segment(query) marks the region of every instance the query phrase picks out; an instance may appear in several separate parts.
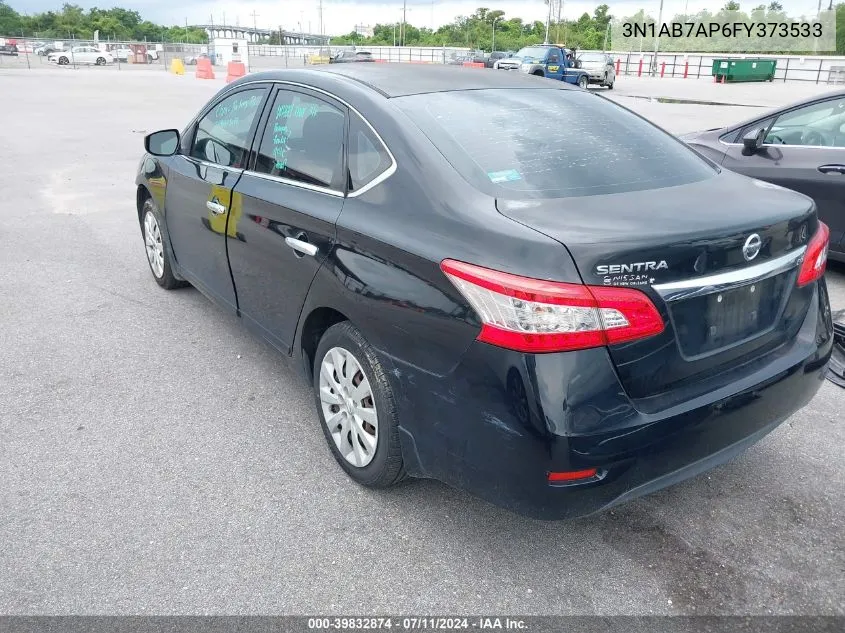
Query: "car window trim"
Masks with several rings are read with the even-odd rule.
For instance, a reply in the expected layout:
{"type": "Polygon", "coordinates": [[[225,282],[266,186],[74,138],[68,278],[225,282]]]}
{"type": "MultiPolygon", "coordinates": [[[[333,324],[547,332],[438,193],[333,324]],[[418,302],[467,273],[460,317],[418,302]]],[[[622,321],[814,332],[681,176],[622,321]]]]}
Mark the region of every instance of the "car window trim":
{"type": "MultiPolygon", "coordinates": [[[[301,181],[259,172],[254,169],[262,139],[269,123],[272,110],[272,106],[281,90],[286,89],[275,84],[271,89],[271,94],[263,111],[259,120],[260,136],[257,130],[253,140],[253,151],[244,173],[260,177],[293,186],[300,186],[305,189],[343,197],[345,192],[345,185],[342,190],[305,183],[301,181]]],[[[344,176],[348,167],[347,156],[347,142],[349,122],[350,118],[348,107],[337,99],[335,104],[319,96],[313,96],[315,98],[325,102],[341,111],[344,117],[344,125],[342,155],[343,159],[340,178],[345,182],[344,176]]],[[[307,86],[305,90],[300,89],[288,90],[292,92],[307,95],[311,88],[307,86]]],[[[333,100],[332,95],[327,95],[333,100]]]]}
{"type": "MultiPolygon", "coordinates": [[[[238,85],[237,88],[257,84],[275,84],[288,85],[307,89],[327,96],[342,104],[351,111],[356,113],[370,129],[386,151],[391,161],[391,165],[381,174],[355,192],[347,192],[343,195],[348,198],[355,198],[360,196],[384,182],[397,171],[398,165],[393,152],[380,134],[364,115],[356,108],[340,97],[326,90],[298,82],[288,80],[270,79],[261,79],[263,80],[249,81],[238,85]]],[[[208,107],[202,111],[190,121],[184,130],[191,130],[191,126],[195,126],[191,133],[196,134],[196,125],[205,112],[212,108],[208,107]]],[[[306,183],[284,182],[293,186],[300,186],[306,183]]],[[[219,97],[224,98],[232,91],[227,91],[219,97]]],[[[193,138],[190,145],[193,146],[193,138]]]]}
{"type": "MultiPolygon", "coordinates": [[[[308,190],[331,195],[337,197],[343,197],[344,191],[328,187],[324,187],[282,176],[275,176],[254,170],[258,157],[258,151],[261,146],[261,142],[267,129],[273,109],[272,104],[276,102],[276,98],[281,90],[307,95],[312,88],[304,86],[305,90],[284,88],[278,85],[273,85],[270,89],[270,95],[262,112],[259,122],[260,135],[257,130],[253,138],[252,153],[246,168],[243,173],[267,180],[308,190]]],[[[346,146],[349,127],[349,108],[338,99],[336,104],[321,97],[313,97],[338,109],[344,116],[343,129],[343,160],[341,164],[341,179],[346,171],[347,166],[346,157],[347,151],[346,146]]],[[[262,83],[280,83],[263,81],[262,83]]]]}
{"type": "MultiPolygon", "coordinates": [[[[256,89],[251,87],[242,91],[238,85],[237,89],[230,90],[208,105],[189,125],[187,129],[191,129],[191,138],[188,147],[192,153],[198,130],[198,123],[221,103],[230,97],[242,92],[256,89]]],[[[249,142],[246,148],[247,154],[246,166],[249,166],[252,159],[252,150],[260,121],[264,114],[268,97],[273,91],[272,87],[265,81],[249,83],[262,85],[267,88],[257,116],[250,127],[249,142]]],[[[194,162],[232,171],[243,173],[247,168],[237,168],[223,165],[195,157],[190,154],[182,156],[194,162]]]]}
{"type": "MultiPolygon", "coordinates": [[[[735,146],[742,146],[743,142],[725,142],[721,138],[729,134],[738,134],[752,128],[760,123],[772,118],[772,123],[768,126],[767,131],[772,127],[777,120],[786,114],[804,108],[835,100],[845,99],[845,95],[839,94],[834,96],[830,96],[812,101],[807,103],[803,103],[779,112],[773,112],[769,111],[767,115],[746,124],[730,129],[719,137],[718,142],[723,145],[730,147],[735,146]]],[[[785,147],[815,149],[821,148],[830,149],[845,149],[845,147],[822,146],[810,145],[790,145],[764,144],[764,147],[785,147]]]]}

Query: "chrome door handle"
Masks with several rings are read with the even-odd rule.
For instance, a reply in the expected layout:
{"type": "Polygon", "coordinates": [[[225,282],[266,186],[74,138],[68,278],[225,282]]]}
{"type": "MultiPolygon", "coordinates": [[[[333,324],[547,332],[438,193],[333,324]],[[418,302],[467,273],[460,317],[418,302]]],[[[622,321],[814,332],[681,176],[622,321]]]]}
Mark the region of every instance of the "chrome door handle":
{"type": "Polygon", "coordinates": [[[291,237],[285,237],[285,243],[297,252],[311,256],[315,256],[319,250],[317,246],[301,240],[295,239],[291,237]]]}
{"type": "Polygon", "coordinates": [[[226,207],[218,202],[214,201],[207,201],[206,204],[207,209],[216,215],[223,215],[226,211],[226,207]]]}
{"type": "Polygon", "coordinates": [[[825,174],[832,172],[835,172],[841,174],[845,174],[845,165],[837,164],[830,164],[828,165],[823,165],[818,167],[818,171],[825,174]]]}

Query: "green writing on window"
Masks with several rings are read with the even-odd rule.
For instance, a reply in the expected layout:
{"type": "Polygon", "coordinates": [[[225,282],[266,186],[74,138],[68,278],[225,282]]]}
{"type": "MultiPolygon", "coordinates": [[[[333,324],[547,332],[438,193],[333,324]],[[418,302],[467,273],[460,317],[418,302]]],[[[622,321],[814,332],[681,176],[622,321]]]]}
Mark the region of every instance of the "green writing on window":
{"type": "Polygon", "coordinates": [[[275,120],[292,118],[297,119],[304,119],[316,115],[319,110],[319,106],[314,103],[309,104],[281,104],[276,107],[275,120]]]}
{"type": "Polygon", "coordinates": [[[262,95],[251,95],[253,96],[237,98],[232,101],[227,101],[219,105],[215,111],[215,117],[219,119],[227,118],[234,113],[239,113],[244,112],[253,114],[260,104],[262,99],[262,95]]]}

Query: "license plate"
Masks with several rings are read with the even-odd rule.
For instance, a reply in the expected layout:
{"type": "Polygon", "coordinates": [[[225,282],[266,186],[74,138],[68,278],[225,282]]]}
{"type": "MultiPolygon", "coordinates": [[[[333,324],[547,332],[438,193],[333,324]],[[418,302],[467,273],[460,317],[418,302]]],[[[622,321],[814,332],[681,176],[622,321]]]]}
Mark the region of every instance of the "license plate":
{"type": "Polygon", "coordinates": [[[786,275],[775,277],[727,291],[681,301],[672,305],[672,315],[682,353],[688,357],[695,357],[728,347],[763,333],[772,327],[779,313],[784,297],[786,275]]]}

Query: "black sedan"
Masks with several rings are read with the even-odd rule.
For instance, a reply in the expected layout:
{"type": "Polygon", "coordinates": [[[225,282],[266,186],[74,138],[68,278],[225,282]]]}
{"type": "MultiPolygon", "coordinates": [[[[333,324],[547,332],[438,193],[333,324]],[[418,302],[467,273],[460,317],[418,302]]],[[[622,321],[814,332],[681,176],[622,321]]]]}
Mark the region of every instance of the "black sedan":
{"type": "Polygon", "coordinates": [[[224,87],[184,129],[151,133],[137,175],[137,215],[152,275],[167,290],[190,283],[283,354],[292,355],[313,386],[317,417],[333,456],[351,478],[368,487],[387,487],[409,476],[437,478],[513,510],[536,517],[559,518],[588,514],[671,484],[732,458],[806,404],[820,387],[832,347],[832,324],[824,276],[828,231],[808,197],[719,169],[673,137],[607,99],[567,85],[512,73],[471,73],[449,66],[422,66],[409,75],[399,64],[352,64],[251,74],[224,87]]]}
{"type": "Polygon", "coordinates": [[[684,135],[682,139],[695,149],[724,167],[743,174],[801,192],[813,198],[817,206],[820,219],[829,225],[831,231],[830,258],[845,263],[845,89],[799,102],[775,111],[770,111],[733,125],[684,135]]]}

